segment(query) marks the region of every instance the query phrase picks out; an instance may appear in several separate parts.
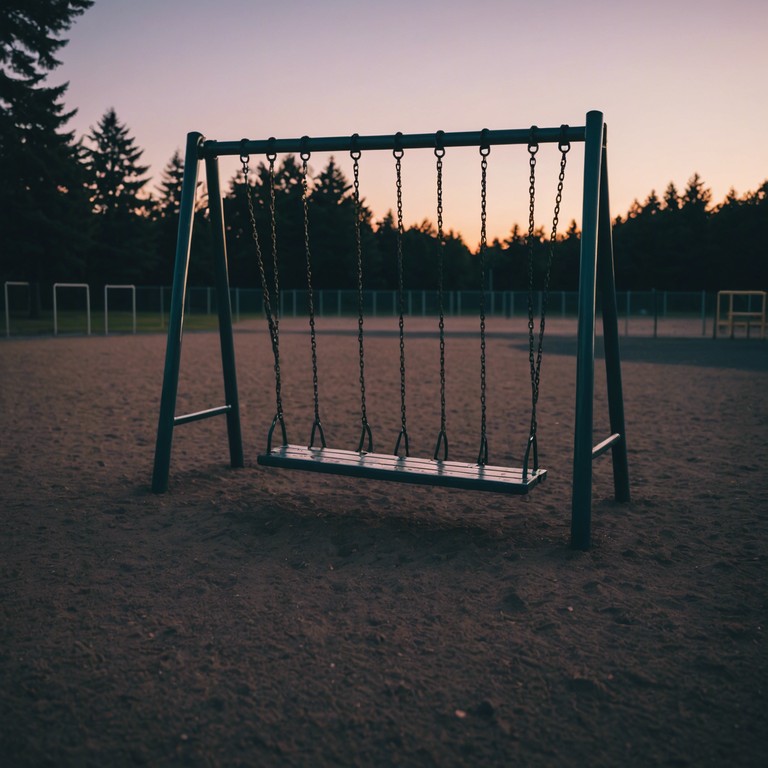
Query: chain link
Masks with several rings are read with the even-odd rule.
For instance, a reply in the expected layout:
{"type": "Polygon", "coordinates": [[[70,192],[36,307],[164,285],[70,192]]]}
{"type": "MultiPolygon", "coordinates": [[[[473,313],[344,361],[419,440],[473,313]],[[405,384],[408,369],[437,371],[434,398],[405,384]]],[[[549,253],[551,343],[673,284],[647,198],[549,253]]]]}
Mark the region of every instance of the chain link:
{"type": "Polygon", "coordinates": [[[487,415],[486,390],[487,381],[486,372],[486,327],[485,304],[486,295],[485,280],[485,267],[487,244],[487,180],[488,156],[490,152],[490,146],[480,146],[481,162],[481,224],[479,253],[480,257],[480,319],[481,363],[480,372],[481,383],[481,435],[480,446],[477,463],[482,466],[488,464],[487,415]]]}
{"type": "MultiPolygon", "coordinates": [[[[268,435],[267,446],[267,452],[271,451],[272,438],[276,425],[280,425],[284,445],[288,444],[283,408],[281,390],[281,377],[279,343],[279,328],[277,319],[273,313],[265,271],[262,251],[257,228],[253,197],[249,181],[249,159],[247,155],[241,154],[240,158],[244,182],[244,189],[247,203],[251,235],[254,242],[262,290],[264,307],[267,318],[274,361],[276,410],[268,435]]],[[[270,205],[270,214],[273,234],[276,231],[274,205],[270,205]]],[[[277,292],[277,274],[276,245],[273,241],[273,246],[275,257],[275,283],[277,292]]],[[[273,179],[273,171],[274,157],[270,161],[270,178],[273,179]]],[[[271,182],[271,196],[274,201],[274,186],[271,182]]]]}
{"type": "Polygon", "coordinates": [[[354,148],[350,153],[353,163],[353,192],[354,214],[354,226],[356,246],[358,303],[358,336],[359,358],[359,377],[361,396],[361,434],[357,452],[363,452],[363,445],[367,442],[367,452],[373,452],[373,442],[371,429],[367,417],[365,377],[364,341],[363,290],[362,240],[361,236],[362,210],[360,198],[359,161],[362,153],[354,148]]]}
{"type": "Polygon", "coordinates": [[[397,259],[398,281],[399,327],[400,375],[401,421],[401,427],[393,454],[398,455],[402,443],[406,458],[410,455],[406,415],[406,379],[404,329],[405,298],[404,285],[403,232],[404,234],[403,213],[402,186],[402,160],[404,153],[403,149],[397,148],[392,152],[395,159],[397,210],[397,259]]]}
{"type": "Polygon", "coordinates": [[[270,228],[273,262],[273,274],[275,305],[274,312],[276,327],[279,323],[280,294],[279,285],[278,251],[277,242],[276,207],[276,190],[275,163],[277,155],[272,152],[267,154],[270,189],[270,228]]]}
{"type": "Polygon", "coordinates": [[[442,144],[442,130],[436,135],[436,145],[434,152],[436,160],[437,194],[438,259],[438,299],[439,321],[440,357],[440,404],[441,408],[440,429],[433,458],[438,461],[442,445],[443,461],[448,460],[448,443],[446,431],[445,358],[444,307],[444,256],[445,244],[443,228],[443,158],[446,152],[442,144]]]}
{"type": "Polygon", "coordinates": [[[315,321],[314,298],[312,280],[311,257],[309,230],[308,191],[308,162],[311,154],[307,151],[301,151],[300,156],[302,163],[302,176],[301,180],[305,253],[309,316],[312,362],[314,416],[308,448],[313,448],[316,434],[319,434],[322,449],[326,447],[325,437],[319,413],[319,394],[316,333],[315,321]]]}
{"type": "Polygon", "coordinates": [[[539,146],[535,139],[536,126],[532,127],[528,150],[530,155],[529,218],[529,300],[528,304],[529,316],[529,358],[531,373],[532,404],[529,437],[523,464],[524,478],[527,474],[531,452],[533,456],[533,470],[538,471],[537,430],[537,404],[539,396],[541,366],[543,357],[543,343],[549,298],[549,287],[560,212],[568,152],[571,144],[566,138],[568,125],[561,125],[561,138],[558,145],[561,154],[557,188],[554,207],[551,231],[548,244],[548,254],[542,291],[541,308],[537,345],[534,354],[534,341],[533,293],[534,283],[533,270],[535,234],[533,221],[535,197],[535,156],[539,146]]]}

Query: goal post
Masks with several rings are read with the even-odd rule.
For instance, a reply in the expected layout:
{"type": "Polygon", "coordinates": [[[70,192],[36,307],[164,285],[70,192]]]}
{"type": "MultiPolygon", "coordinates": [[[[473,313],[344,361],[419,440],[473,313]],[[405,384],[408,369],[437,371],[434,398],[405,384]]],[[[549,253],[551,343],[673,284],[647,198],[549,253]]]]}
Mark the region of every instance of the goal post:
{"type": "Polygon", "coordinates": [[[10,318],[11,314],[10,307],[10,295],[9,288],[14,287],[27,287],[28,306],[31,300],[30,289],[31,287],[29,281],[6,281],[4,284],[4,300],[5,314],[6,336],[10,338],[10,318]]]}
{"type": "Polygon", "coordinates": [[[135,285],[106,284],[104,287],[104,331],[105,335],[109,335],[109,312],[108,299],[110,290],[128,290],[131,294],[132,334],[137,334],[136,289],[135,285]]]}
{"type": "Polygon", "coordinates": [[[58,302],[57,298],[59,289],[85,289],[86,307],[87,329],[87,335],[91,336],[91,315],[90,288],[88,284],[84,283],[53,283],[53,308],[54,336],[58,335],[58,302]]]}

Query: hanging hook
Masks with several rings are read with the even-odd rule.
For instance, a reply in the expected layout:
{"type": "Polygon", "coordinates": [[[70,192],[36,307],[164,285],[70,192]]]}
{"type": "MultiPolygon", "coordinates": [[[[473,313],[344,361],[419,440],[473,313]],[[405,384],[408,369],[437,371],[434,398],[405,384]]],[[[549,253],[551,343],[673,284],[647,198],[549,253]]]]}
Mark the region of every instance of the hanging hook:
{"type": "Polygon", "coordinates": [[[481,443],[478,456],[477,465],[484,466],[488,464],[488,442],[487,437],[484,433],[481,437],[481,443]]]}
{"type": "Polygon", "coordinates": [[[490,152],[490,146],[488,138],[489,136],[489,130],[485,127],[481,132],[480,142],[480,146],[479,150],[482,157],[487,157],[490,152]]]}
{"type": "Polygon", "coordinates": [[[570,142],[567,137],[569,126],[568,124],[562,124],[560,128],[560,138],[558,143],[558,147],[559,151],[565,154],[570,150],[571,146],[570,142]]]}
{"type": "Polygon", "coordinates": [[[366,420],[362,425],[362,429],[357,451],[359,453],[363,452],[363,446],[367,438],[367,448],[364,450],[369,453],[373,453],[373,441],[371,428],[366,420]]]}
{"type": "Polygon", "coordinates": [[[530,131],[528,146],[528,151],[532,156],[536,154],[539,150],[539,146],[537,138],[537,134],[538,128],[536,125],[532,125],[530,131]]]}
{"type": "Polygon", "coordinates": [[[438,130],[435,135],[435,147],[434,152],[436,157],[441,158],[445,155],[444,141],[444,137],[445,133],[443,130],[438,130]]]}
{"type": "Polygon", "coordinates": [[[396,159],[400,159],[404,156],[404,151],[402,145],[402,141],[403,133],[398,131],[395,135],[394,140],[394,145],[393,154],[396,159]]]}
{"type": "Polygon", "coordinates": [[[394,455],[400,458],[404,458],[400,456],[400,446],[402,441],[406,458],[410,456],[409,449],[409,440],[407,432],[405,429],[401,429],[397,439],[394,451],[394,455]]]}
{"type": "Polygon", "coordinates": [[[274,431],[278,423],[280,424],[282,437],[282,446],[288,445],[286,427],[284,417],[282,413],[277,413],[274,417],[268,433],[267,448],[267,453],[270,453],[272,449],[272,440],[274,431]]]}
{"type": "Polygon", "coordinates": [[[310,449],[314,448],[315,436],[319,433],[321,448],[326,448],[326,442],[322,425],[318,417],[313,421],[310,440],[308,447],[310,449]]]}
{"type": "Polygon", "coordinates": [[[448,442],[445,430],[440,429],[434,453],[434,461],[448,461],[448,442]],[[440,459],[441,445],[443,453],[442,459],[440,459]]]}
{"type": "Polygon", "coordinates": [[[268,146],[266,156],[269,162],[274,162],[277,157],[277,153],[275,149],[276,138],[273,136],[268,139],[268,146]]]}
{"type": "Polygon", "coordinates": [[[309,160],[311,156],[311,153],[309,149],[309,144],[310,140],[309,136],[305,135],[301,137],[300,144],[301,145],[300,158],[305,162],[309,160]]]}
{"type": "Polygon", "coordinates": [[[246,176],[248,173],[249,160],[250,158],[247,149],[248,139],[244,138],[240,141],[241,148],[240,155],[239,159],[243,167],[243,172],[246,176]]]}
{"type": "Polygon", "coordinates": [[[361,152],[358,145],[359,135],[358,133],[354,133],[351,137],[350,146],[350,155],[353,160],[359,160],[361,156],[361,152]]]}

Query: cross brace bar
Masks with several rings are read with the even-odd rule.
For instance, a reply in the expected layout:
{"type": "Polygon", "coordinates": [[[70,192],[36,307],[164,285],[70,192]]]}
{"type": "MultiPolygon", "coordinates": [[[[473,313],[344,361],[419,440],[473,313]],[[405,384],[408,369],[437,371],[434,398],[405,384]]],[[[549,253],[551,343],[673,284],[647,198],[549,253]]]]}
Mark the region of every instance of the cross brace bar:
{"type": "MultiPolygon", "coordinates": [[[[199,150],[201,160],[205,157],[275,153],[328,152],[348,151],[354,149],[361,150],[426,149],[440,147],[454,147],[529,144],[532,136],[531,129],[514,129],[465,132],[443,132],[424,134],[401,134],[312,138],[312,137],[277,139],[230,141],[207,140],[201,143],[199,150]]],[[[537,143],[585,142],[585,126],[577,127],[535,128],[535,139],[537,143]]]]}
{"type": "Polygon", "coordinates": [[[594,459],[606,452],[616,443],[622,439],[621,435],[618,433],[614,433],[592,448],[592,458],[594,459]]]}
{"type": "Polygon", "coordinates": [[[232,410],[231,404],[218,407],[174,417],[174,425],[178,425],[195,421],[201,420],[219,415],[226,414],[232,410]]]}

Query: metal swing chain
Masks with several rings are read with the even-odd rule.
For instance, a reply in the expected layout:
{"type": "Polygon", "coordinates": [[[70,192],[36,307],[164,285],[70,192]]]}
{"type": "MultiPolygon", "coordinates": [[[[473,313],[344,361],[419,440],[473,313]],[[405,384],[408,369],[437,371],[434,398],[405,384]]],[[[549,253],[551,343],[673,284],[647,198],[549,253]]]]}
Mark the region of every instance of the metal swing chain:
{"type": "MultiPolygon", "coordinates": [[[[267,452],[271,452],[272,438],[276,425],[280,425],[284,445],[288,444],[283,408],[281,390],[281,378],[279,344],[279,332],[278,321],[273,313],[265,271],[262,252],[257,228],[253,198],[249,183],[249,156],[241,153],[240,158],[242,166],[251,233],[255,246],[258,267],[262,288],[264,308],[267,319],[274,360],[276,412],[268,433],[267,446],[267,452]]],[[[276,231],[275,223],[274,206],[270,210],[273,239],[276,231]]],[[[271,178],[273,177],[274,157],[269,157],[271,178]]],[[[277,270],[276,253],[276,241],[273,241],[275,260],[275,270],[277,270]]],[[[271,184],[271,196],[274,201],[274,188],[271,184]]],[[[277,271],[275,271],[275,283],[277,287],[277,271]]]]}
{"type": "Polygon", "coordinates": [[[403,235],[404,229],[403,220],[402,181],[402,166],[401,162],[404,155],[402,148],[397,148],[392,152],[395,159],[397,203],[397,259],[398,281],[399,321],[400,369],[401,421],[401,427],[393,454],[399,456],[401,441],[404,449],[405,457],[409,456],[409,442],[406,421],[406,379],[404,333],[404,317],[405,303],[403,269],[403,235]]]}
{"type": "Polygon", "coordinates": [[[557,233],[567,159],[567,154],[570,149],[570,143],[567,139],[568,125],[562,125],[558,148],[561,154],[557,187],[543,288],[540,320],[536,353],[534,361],[534,326],[532,297],[533,291],[533,279],[534,234],[533,213],[535,197],[535,156],[539,146],[535,139],[536,126],[532,126],[529,147],[531,173],[530,177],[529,234],[529,358],[531,370],[532,404],[531,421],[528,445],[526,449],[524,463],[524,478],[527,474],[530,451],[533,450],[534,471],[538,470],[537,431],[537,419],[536,408],[539,396],[540,376],[543,353],[543,343],[549,298],[549,287],[557,233]]]}
{"type": "Polygon", "coordinates": [[[308,162],[312,153],[308,151],[303,151],[299,154],[302,161],[302,197],[305,253],[306,259],[306,270],[308,293],[308,301],[312,362],[314,416],[308,448],[313,448],[316,434],[319,435],[322,449],[326,447],[326,442],[319,414],[319,392],[317,358],[317,349],[313,290],[312,283],[311,256],[309,233],[308,194],[308,162]]]}
{"type": "Polygon", "coordinates": [[[485,266],[487,243],[487,171],[488,163],[487,159],[490,152],[490,146],[482,144],[480,148],[481,162],[481,211],[480,254],[480,328],[481,350],[481,438],[477,464],[484,467],[488,461],[486,386],[487,382],[486,373],[486,327],[485,304],[485,266]]]}
{"type": "MultiPolygon", "coordinates": [[[[371,429],[367,419],[365,377],[364,338],[363,295],[363,276],[362,257],[361,222],[362,212],[360,200],[359,163],[361,152],[356,149],[351,149],[350,154],[353,161],[353,193],[357,267],[358,315],[359,377],[361,396],[361,433],[357,451],[361,453],[367,440],[367,452],[373,452],[373,441],[371,429]]],[[[352,142],[356,142],[357,135],[355,135],[352,142]]]]}
{"type": "Polygon", "coordinates": [[[443,451],[442,461],[448,461],[448,443],[446,431],[445,365],[445,348],[443,286],[444,271],[443,266],[445,241],[444,240],[443,226],[442,175],[445,150],[442,144],[442,131],[438,131],[436,138],[436,145],[434,152],[436,159],[437,191],[438,259],[438,294],[439,316],[440,358],[440,391],[441,423],[433,458],[438,461],[442,445],[443,451]]]}
{"type": "Polygon", "coordinates": [[[279,280],[277,237],[276,214],[276,193],[275,162],[277,157],[276,153],[269,151],[267,155],[270,185],[270,212],[271,234],[271,241],[273,261],[273,271],[275,306],[275,326],[279,326],[280,303],[279,280]]]}

